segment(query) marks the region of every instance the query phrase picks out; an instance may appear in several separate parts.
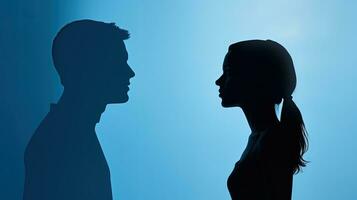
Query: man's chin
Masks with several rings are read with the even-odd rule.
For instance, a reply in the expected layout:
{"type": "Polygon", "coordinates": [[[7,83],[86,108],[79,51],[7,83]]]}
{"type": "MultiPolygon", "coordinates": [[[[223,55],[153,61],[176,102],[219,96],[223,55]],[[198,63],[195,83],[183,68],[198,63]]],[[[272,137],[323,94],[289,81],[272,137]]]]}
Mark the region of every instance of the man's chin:
{"type": "Polygon", "coordinates": [[[118,97],[117,97],[113,99],[112,100],[111,102],[110,100],[110,104],[123,103],[124,103],[128,102],[129,98],[129,97],[126,93],[125,95],[118,97]]]}

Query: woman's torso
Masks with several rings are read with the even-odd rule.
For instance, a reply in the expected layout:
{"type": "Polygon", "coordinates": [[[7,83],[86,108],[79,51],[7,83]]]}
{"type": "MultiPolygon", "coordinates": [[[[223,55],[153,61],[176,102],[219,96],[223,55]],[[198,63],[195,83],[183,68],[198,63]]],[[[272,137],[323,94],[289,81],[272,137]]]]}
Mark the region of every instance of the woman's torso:
{"type": "Polygon", "coordinates": [[[228,179],[227,183],[229,191],[233,200],[287,200],[291,199],[292,175],[284,163],[284,149],[280,148],[284,145],[279,145],[282,143],[280,135],[282,133],[278,126],[259,133],[252,133],[249,137],[247,146],[240,159],[236,164],[228,179]]]}

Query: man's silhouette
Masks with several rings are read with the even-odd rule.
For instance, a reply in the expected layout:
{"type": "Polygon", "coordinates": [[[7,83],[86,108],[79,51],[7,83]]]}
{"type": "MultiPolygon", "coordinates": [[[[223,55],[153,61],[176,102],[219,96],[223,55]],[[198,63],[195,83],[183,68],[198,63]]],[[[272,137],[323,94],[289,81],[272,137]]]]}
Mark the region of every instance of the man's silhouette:
{"type": "Polygon", "coordinates": [[[112,195],[109,168],[95,132],[95,126],[108,103],[123,103],[128,101],[129,79],[133,77],[134,73],[127,63],[128,55],[123,40],[130,38],[128,32],[119,28],[112,23],[106,23],[89,20],[80,20],[68,24],[61,29],[53,41],[52,51],[53,61],[64,87],[64,91],[58,103],[52,105],[50,110],[35,132],[28,145],[25,152],[25,164],[26,174],[25,181],[24,200],[107,200],[112,199],[112,195]]]}

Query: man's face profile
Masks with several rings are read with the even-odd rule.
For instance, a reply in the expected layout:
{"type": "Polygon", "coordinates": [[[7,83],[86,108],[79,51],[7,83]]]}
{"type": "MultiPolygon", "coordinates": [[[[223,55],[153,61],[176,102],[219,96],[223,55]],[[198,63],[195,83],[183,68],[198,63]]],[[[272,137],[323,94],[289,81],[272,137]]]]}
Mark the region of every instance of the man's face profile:
{"type": "Polygon", "coordinates": [[[130,78],[134,77],[135,73],[134,72],[127,63],[128,59],[128,54],[124,42],[118,39],[113,41],[113,43],[110,43],[107,48],[104,52],[106,52],[103,56],[103,61],[98,68],[100,69],[95,75],[96,83],[99,87],[97,92],[105,96],[109,102],[107,103],[123,103],[128,101],[128,94],[127,94],[129,90],[130,78]]]}
{"type": "Polygon", "coordinates": [[[107,104],[112,103],[122,103],[128,101],[129,80],[135,75],[133,71],[127,63],[128,58],[128,54],[123,40],[128,39],[129,35],[127,31],[119,28],[112,24],[88,20],[80,20],[68,24],[62,28],[53,41],[53,47],[52,51],[53,59],[56,69],[60,76],[61,82],[66,90],[72,91],[72,93],[79,93],[93,101],[99,101],[107,104]]]}

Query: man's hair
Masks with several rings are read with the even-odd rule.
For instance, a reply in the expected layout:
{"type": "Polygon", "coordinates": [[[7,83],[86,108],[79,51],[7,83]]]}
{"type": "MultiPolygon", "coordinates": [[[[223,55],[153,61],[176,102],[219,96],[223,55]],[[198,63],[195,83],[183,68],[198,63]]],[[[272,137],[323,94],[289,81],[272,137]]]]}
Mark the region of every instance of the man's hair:
{"type": "Polygon", "coordinates": [[[106,47],[117,43],[118,40],[122,41],[128,39],[130,36],[127,30],[122,29],[115,25],[115,23],[106,23],[87,19],[85,20],[80,20],[72,22],[66,25],[58,32],[53,41],[52,46],[52,56],[54,65],[60,77],[62,85],[69,80],[69,81],[73,81],[79,74],[83,73],[93,67],[95,62],[98,62],[105,54],[106,47]]]}

